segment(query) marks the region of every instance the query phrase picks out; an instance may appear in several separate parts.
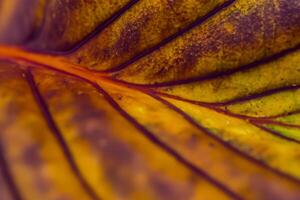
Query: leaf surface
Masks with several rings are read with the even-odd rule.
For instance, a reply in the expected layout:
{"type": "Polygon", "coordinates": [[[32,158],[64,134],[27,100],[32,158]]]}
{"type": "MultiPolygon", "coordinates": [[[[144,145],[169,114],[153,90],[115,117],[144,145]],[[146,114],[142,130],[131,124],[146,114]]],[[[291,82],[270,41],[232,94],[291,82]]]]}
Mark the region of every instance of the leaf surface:
{"type": "Polygon", "coordinates": [[[231,1],[227,0],[206,1],[202,0],[174,1],[169,0],[111,1],[35,1],[29,12],[24,5],[16,6],[17,1],[1,0],[0,4],[1,28],[0,41],[6,43],[0,47],[0,195],[4,200],[17,199],[88,199],[264,199],[300,199],[300,87],[300,34],[300,2],[292,0],[231,1]],[[27,13],[29,17],[22,23],[13,21],[27,13]],[[14,47],[7,44],[19,44],[14,47]]]}

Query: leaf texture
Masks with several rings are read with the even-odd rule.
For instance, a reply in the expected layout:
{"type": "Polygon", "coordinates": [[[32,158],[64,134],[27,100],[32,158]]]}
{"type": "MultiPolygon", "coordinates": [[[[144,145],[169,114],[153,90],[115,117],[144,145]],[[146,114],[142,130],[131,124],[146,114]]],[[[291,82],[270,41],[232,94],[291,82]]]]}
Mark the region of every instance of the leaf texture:
{"type": "Polygon", "coordinates": [[[16,1],[0,0],[0,42],[0,111],[0,196],[2,200],[21,199],[31,200],[44,199],[96,200],[101,199],[201,199],[205,200],[224,199],[263,199],[296,200],[300,198],[300,33],[300,2],[293,0],[138,0],[107,1],[97,0],[47,1],[37,0],[27,5],[16,1]]]}

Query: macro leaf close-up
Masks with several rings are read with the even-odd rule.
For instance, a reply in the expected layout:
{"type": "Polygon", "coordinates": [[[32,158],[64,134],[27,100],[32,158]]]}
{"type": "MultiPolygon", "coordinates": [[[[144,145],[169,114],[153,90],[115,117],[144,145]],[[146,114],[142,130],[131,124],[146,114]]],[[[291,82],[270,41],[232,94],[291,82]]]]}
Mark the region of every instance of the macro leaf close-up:
{"type": "Polygon", "coordinates": [[[300,0],[0,0],[0,200],[221,200],[225,199],[268,200],[300,200],[300,0]]]}

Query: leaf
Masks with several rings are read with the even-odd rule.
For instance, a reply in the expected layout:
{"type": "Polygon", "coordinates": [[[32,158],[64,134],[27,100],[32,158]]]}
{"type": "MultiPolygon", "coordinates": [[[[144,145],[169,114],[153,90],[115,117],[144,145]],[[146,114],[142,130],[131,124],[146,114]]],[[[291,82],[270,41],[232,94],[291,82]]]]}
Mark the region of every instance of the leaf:
{"type": "Polygon", "coordinates": [[[2,199],[157,199],[300,199],[300,103],[300,48],[300,2],[292,0],[219,0],[211,1],[201,0],[173,1],[169,0],[111,1],[36,1],[31,5],[17,5],[18,1],[1,0],[0,5],[0,42],[0,107],[0,195],[2,199]]]}

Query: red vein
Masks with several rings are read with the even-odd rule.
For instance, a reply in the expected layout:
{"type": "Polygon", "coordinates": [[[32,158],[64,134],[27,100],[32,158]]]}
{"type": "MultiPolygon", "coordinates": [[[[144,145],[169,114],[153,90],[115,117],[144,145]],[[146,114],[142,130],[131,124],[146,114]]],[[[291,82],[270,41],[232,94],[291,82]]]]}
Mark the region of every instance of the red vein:
{"type": "Polygon", "coordinates": [[[64,154],[69,164],[69,165],[73,172],[76,176],[81,185],[90,197],[94,200],[99,200],[101,199],[92,188],[84,178],[78,167],[69,147],[63,136],[54,121],[46,103],[43,98],[38,89],[33,76],[30,70],[30,69],[26,71],[26,77],[29,85],[31,89],[33,95],[46,121],[49,128],[52,132],[55,137],[55,138],[61,147],[64,154]]]}
{"type": "Polygon", "coordinates": [[[300,184],[300,180],[296,178],[267,165],[261,161],[241,151],[235,147],[225,142],[220,138],[212,133],[207,129],[203,127],[196,122],[192,117],[187,114],[182,110],[166,100],[152,93],[144,93],[151,96],[167,106],[168,107],[178,113],[190,123],[205,133],[219,143],[228,148],[228,149],[249,160],[268,170],[275,173],[276,174],[289,179],[290,180],[298,184],[300,184]]]}
{"type": "Polygon", "coordinates": [[[4,177],[10,191],[13,198],[13,199],[18,200],[22,200],[21,194],[16,184],[9,166],[6,160],[4,150],[2,146],[1,141],[0,142],[0,172],[2,172],[3,176],[4,177]]]}
{"type": "Polygon", "coordinates": [[[300,129],[300,125],[289,124],[284,122],[276,121],[275,121],[271,119],[261,119],[263,120],[257,119],[252,119],[251,121],[257,124],[275,125],[286,127],[291,128],[300,129]]]}
{"type": "MultiPolygon", "coordinates": [[[[88,34],[81,40],[74,45],[62,51],[40,50],[38,51],[41,52],[54,55],[65,55],[70,54],[76,51],[89,41],[95,37],[102,31],[111,24],[117,19],[121,16],[134,5],[138,2],[140,1],[138,0],[132,0],[124,6],[110,17],[96,27],[92,32],[88,34]]],[[[28,49],[30,51],[34,51],[36,50],[28,49]]]]}
{"type": "MultiPolygon", "coordinates": [[[[187,99],[181,97],[168,94],[160,92],[158,92],[154,90],[149,90],[158,95],[163,96],[174,99],[190,103],[192,104],[201,106],[218,112],[224,114],[234,117],[246,120],[261,120],[265,122],[267,122],[268,119],[270,123],[271,121],[271,120],[279,117],[283,117],[299,113],[300,111],[295,111],[281,114],[272,116],[262,116],[264,117],[258,116],[251,116],[234,113],[222,108],[219,107],[224,105],[223,104],[211,103],[204,102],[191,100],[187,99]]],[[[288,125],[287,123],[283,123],[283,124],[288,125]]]]}
{"type": "MultiPolygon", "coordinates": [[[[166,97],[181,101],[194,104],[214,111],[225,115],[243,120],[251,123],[256,126],[258,126],[258,124],[271,124],[288,127],[295,128],[299,128],[300,130],[300,126],[299,125],[295,125],[289,124],[283,122],[275,121],[271,118],[265,117],[266,118],[262,117],[258,118],[259,117],[252,117],[244,115],[233,113],[215,106],[204,104],[200,104],[202,103],[186,100],[187,99],[176,98],[176,96],[174,96],[164,95],[160,93],[161,96],[166,96],[166,97]]],[[[292,142],[300,143],[298,141],[292,140],[289,138],[283,137],[280,135],[272,133],[272,135],[278,136],[282,139],[286,139],[292,142]]],[[[155,93],[155,91],[152,91],[152,93],[155,93]]]]}
{"type": "Polygon", "coordinates": [[[285,140],[286,140],[296,143],[300,144],[300,141],[296,139],[286,136],[274,130],[272,130],[268,128],[253,122],[252,123],[252,124],[260,129],[273,135],[277,137],[279,137],[285,140]]]}
{"type": "Polygon", "coordinates": [[[230,112],[225,109],[219,107],[228,105],[235,104],[242,102],[247,101],[258,98],[263,98],[261,97],[269,96],[278,92],[282,92],[290,90],[298,90],[300,87],[300,85],[294,86],[289,86],[272,90],[266,91],[262,93],[242,98],[239,99],[234,102],[233,101],[229,103],[224,102],[222,103],[211,103],[205,102],[186,99],[178,96],[168,94],[163,92],[159,92],[150,88],[146,88],[146,89],[140,86],[136,86],[131,84],[124,83],[114,79],[108,78],[107,80],[114,83],[130,88],[131,88],[142,91],[149,91],[158,95],[163,96],[190,103],[204,107],[229,116],[245,120],[252,120],[256,122],[257,123],[276,124],[284,126],[296,128],[300,128],[300,126],[281,122],[279,122],[272,120],[272,119],[280,117],[284,117],[293,114],[299,113],[300,111],[296,111],[277,115],[272,116],[254,117],[230,112]]]}
{"type": "Polygon", "coordinates": [[[300,85],[290,85],[292,86],[288,86],[279,88],[272,89],[270,90],[264,91],[260,93],[255,94],[231,100],[225,102],[215,103],[215,105],[219,105],[222,106],[236,104],[255,99],[264,98],[262,97],[270,96],[277,93],[282,92],[288,91],[291,90],[298,90],[300,87],[300,85]]]}
{"type": "Polygon", "coordinates": [[[276,61],[277,60],[285,56],[298,50],[300,50],[300,44],[297,44],[295,47],[289,48],[282,51],[278,53],[272,55],[268,57],[264,57],[251,63],[238,67],[239,68],[230,69],[226,71],[219,72],[215,72],[202,76],[198,77],[194,77],[180,80],[175,80],[166,82],[149,84],[136,83],[132,83],[122,80],[117,80],[120,82],[137,86],[141,86],[147,88],[156,88],[161,87],[174,86],[192,83],[195,82],[199,83],[214,79],[221,77],[225,77],[242,71],[246,71],[253,68],[257,67],[261,65],[276,61]]]}
{"type": "Polygon", "coordinates": [[[223,191],[223,192],[229,196],[234,199],[243,199],[224,185],[213,178],[205,172],[196,166],[191,163],[187,160],[181,155],[173,149],[159,139],[159,138],[149,131],[143,126],[135,119],[128,114],[124,109],[122,109],[120,105],[116,102],[114,100],[105,90],[98,85],[94,83],[91,83],[97,90],[100,94],[101,93],[104,97],[115,110],[134,126],[148,139],[153,143],[165,151],[170,155],[173,157],[180,163],[191,170],[195,173],[204,178],[212,184],[223,191]]]}
{"type": "Polygon", "coordinates": [[[106,72],[116,72],[124,69],[130,65],[134,63],[140,59],[152,53],[163,46],[171,42],[178,37],[179,37],[197,26],[199,26],[204,23],[209,19],[226,8],[233,4],[236,0],[229,0],[224,3],[219,6],[218,6],[211,11],[209,12],[205,15],[197,19],[192,23],[191,24],[172,35],[163,40],[157,44],[149,48],[144,50],[137,55],[133,57],[129,60],[117,66],[107,70],[103,70],[106,72]]]}
{"type": "Polygon", "coordinates": [[[269,117],[270,119],[279,118],[285,117],[293,115],[300,114],[300,110],[296,110],[294,111],[285,113],[276,115],[274,116],[269,117]]]}

